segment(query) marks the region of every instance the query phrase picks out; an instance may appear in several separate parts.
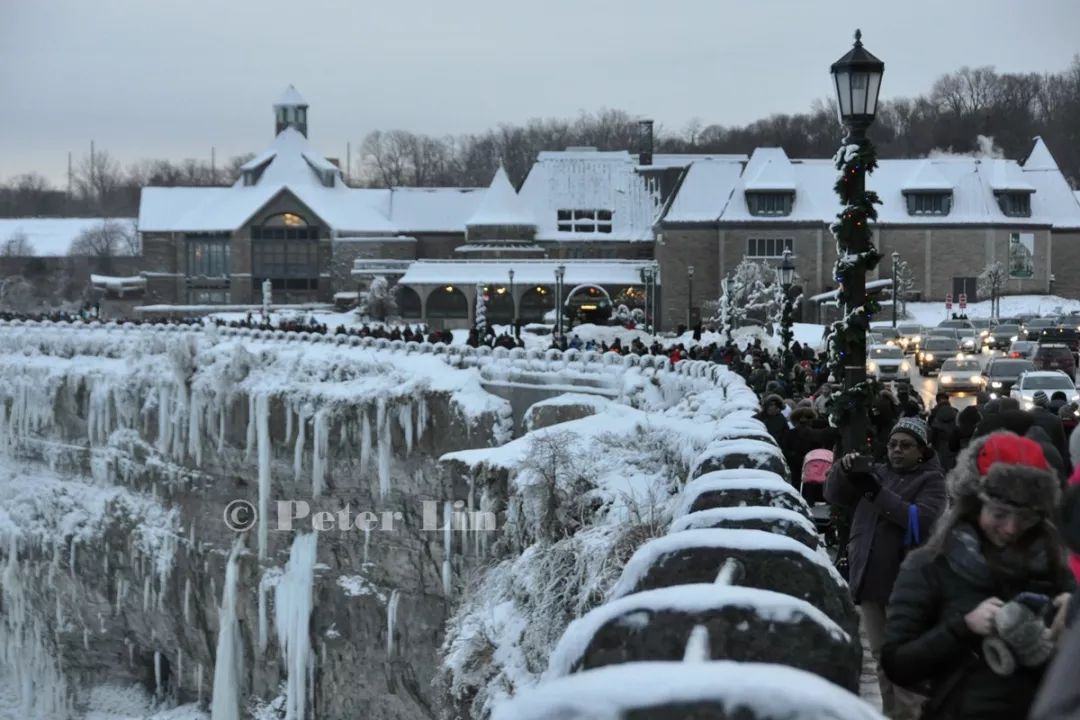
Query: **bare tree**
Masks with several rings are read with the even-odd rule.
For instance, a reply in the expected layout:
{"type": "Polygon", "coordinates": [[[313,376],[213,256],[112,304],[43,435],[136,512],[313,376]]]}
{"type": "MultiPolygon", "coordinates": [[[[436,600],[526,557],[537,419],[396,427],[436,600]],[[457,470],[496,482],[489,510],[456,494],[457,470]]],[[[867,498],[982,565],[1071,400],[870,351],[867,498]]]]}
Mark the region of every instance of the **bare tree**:
{"type": "Polygon", "coordinates": [[[989,296],[991,300],[991,317],[999,317],[1000,292],[1009,278],[1005,266],[998,260],[987,265],[977,278],[977,289],[980,294],[989,296]]]}
{"type": "Polygon", "coordinates": [[[125,223],[113,220],[107,220],[83,230],[70,246],[68,254],[72,256],[80,256],[106,259],[121,256],[139,255],[139,249],[138,239],[132,228],[125,223]]]}
{"type": "Polygon", "coordinates": [[[17,231],[0,245],[0,257],[27,257],[34,256],[36,252],[32,244],[25,233],[21,231],[17,231]]]}

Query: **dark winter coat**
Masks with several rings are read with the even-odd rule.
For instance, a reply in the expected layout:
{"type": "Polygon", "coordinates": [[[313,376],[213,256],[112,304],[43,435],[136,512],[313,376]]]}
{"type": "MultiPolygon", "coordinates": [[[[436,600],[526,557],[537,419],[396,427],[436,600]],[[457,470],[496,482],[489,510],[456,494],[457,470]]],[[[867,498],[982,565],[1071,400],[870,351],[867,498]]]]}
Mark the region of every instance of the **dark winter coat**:
{"type": "MultiPolygon", "coordinates": [[[[1044,408],[1036,406],[1029,412],[1034,424],[1045,430],[1051,442],[1068,464],[1069,453],[1063,424],[1058,415],[1044,408]]],[[[1066,476],[1071,473],[1071,468],[1066,464],[1066,476]]]]}
{"type": "Polygon", "coordinates": [[[981,412],[977,406],[969,406],[960,411],[957,417],[956,424],[949,440],[949,447],[954,456],[967,447],[971,440],[981,419],[981,412]]]}
{"type": "Polygon", "coordinates": [[[951,468],[954,463],[954,454],[949,447],[949,441],[957,422],[958,412],[956,408],[948,404],[938,404],[931,411],[929,417],[929,435],[930,443],[937,453],[945,469],[951,468]]]}
{"type": "MultiPolygon", "coordinates": [[[[969,630],[963,617],[990,596],[1009,601],[1022,591],[1034,592],[1053,597],[1071,588],[1067,574],[1036,566],[1023,576],[1009,576],[989,571],[980,550],[976,550],[956,533],[950,535],[940,553],[928,547],[914,552],[903,564],[889,603],[882,654],[882,666],[888,678],[896,684],[945,698],[931,716],[937,720],[1020,720],[1026,716],[1046,667],[1030,668],[1019,666],[1009,677],[993,674],[981,656],[982,638],[969,630]],[[973,559],[983,561],[981,568],[973,559]]],[[[979,538],[977,531],[967,525],[967,538],[979,538]]]]}
{"type": "Polygon", "coordinates": [[[887,602],[905,552],[904,539],[908,528],[909,508],[914,503],[918,509],[921,539],[927,539],[935,523],[945,510],[946,496],[944,475],[936,455],[931,450],[929,458],[905,473],[899,473],[886,463],[876,463],[872,472],[882,487],[873,500],[867,499],[850,481],[838,460],[834,465],[826,482],[825,497],[828,502],[855,509],[848,544],[849,584],[855,603],[870,602],[883,604],[887,602]]]}

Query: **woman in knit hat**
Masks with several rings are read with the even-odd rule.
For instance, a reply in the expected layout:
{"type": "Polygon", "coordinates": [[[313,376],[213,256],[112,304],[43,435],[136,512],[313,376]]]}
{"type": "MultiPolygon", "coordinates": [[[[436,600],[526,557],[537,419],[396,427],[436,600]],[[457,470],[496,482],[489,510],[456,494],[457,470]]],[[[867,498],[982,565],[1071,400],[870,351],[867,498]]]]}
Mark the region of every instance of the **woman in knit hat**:
{"type": "MultiPolygon", "coordinates": [[[[911,532],[918,527],[921,537],[928,536],[934,524],[944,511],[946,503],[944,474],[934,451],[928,445],[928,426],[920,418],[900,418],[893,428],[886,445],[886,462],[873,464],[868,471],[860,471],[854,454],[846,455],[835,464],[826,482],[825,497],[828,502],[854,509],[848,545],[850,591],[859,611],[872,653],[879,659],[884,636],[885,610],[904,555],[911,545],[911,532]]],[[[916,718],[923,698],[893,685],[879,668],[879,680],[885,713],[892,718],[916,718]]]]}
{"type": "MultiPolygon", "coordinates": [[[[1062,541],[1053,521],[1059,493],[1058,481],[1036,442],[1009,432],[997,432],[977,439],[960,455],[956,468],[949,473],[948,485],[953,504],[925,548],[916,551],[904,562],[890,600],[881,661],[890,681],[905,687],[925,689],[930,697],[923,717],[953,720],[1012,720],[1026,717],[1045,668],[1045,662],[1020,663],[1006,675],[999,663],[988,663],[983,648],[984,638],[999,631],[1010,614],[1001,611],[1009,601],[1039,602],[1027,592],[1052,599],[1058,617],[1049,631],[1040,624],[1026,636],[1038,643],[1055,641],[1063,623],[1066,600],[1075,583],[1066,565],[1062,541]]],[[[1019,657],[1028,657],[1018,647],[1019,657]]]]}

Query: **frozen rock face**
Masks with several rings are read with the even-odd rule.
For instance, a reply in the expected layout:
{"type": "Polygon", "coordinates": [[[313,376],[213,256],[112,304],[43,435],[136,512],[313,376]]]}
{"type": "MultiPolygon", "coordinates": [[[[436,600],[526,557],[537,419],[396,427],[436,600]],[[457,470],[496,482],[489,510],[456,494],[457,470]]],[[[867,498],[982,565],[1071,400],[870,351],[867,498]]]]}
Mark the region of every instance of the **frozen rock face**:
{"type": "Polygon", "coordinates": [[[594,396],[567,393],[552,401],[544,401],[536,403],[529,407],[524,416],[523,423],[527,431],[536,430],[594,415],[611,403],[607,400],[594,396]]]}
{"type": "MultiPolygon", "coordinates": [[[[7,328],[0,335],[0,488],[6,501],[0,512],[0,563],[18,583],[5,582],[0,607],[0,672],[17,674],[38,705],[71,706],[78,685],[141,683],[160,697],[209,705],[214,685],[229,686],[243,707],[273,702],[296,718],[333,717],[414,718],[430,714],[437,651],[456,591],[467,571],[481,556],[469,530],[442,531],[444,504],[460,498],[463,512],[474,500],[467,485],[449,479],[436,465],[444,452],[496,444],[509,438],[505,403],[481,391],[476,373],[449,368],[440,358],[395,355],[309,343],[270,343],[203,333],[7,328]],[[295,558],[295,539],[311,532],[318,511],[327,512],[308,554],[295,558]],[[278,503],[298,512],[290,530],[278,503]],[[367,533],[355,525],[361,511],[378,513],[366,519],[367,533]],[[224,652],[230,667],[216,670],[215,658],[224,652]]],[[[224,695],[213,716],[229,718],[233,701],[224,695]]]]}

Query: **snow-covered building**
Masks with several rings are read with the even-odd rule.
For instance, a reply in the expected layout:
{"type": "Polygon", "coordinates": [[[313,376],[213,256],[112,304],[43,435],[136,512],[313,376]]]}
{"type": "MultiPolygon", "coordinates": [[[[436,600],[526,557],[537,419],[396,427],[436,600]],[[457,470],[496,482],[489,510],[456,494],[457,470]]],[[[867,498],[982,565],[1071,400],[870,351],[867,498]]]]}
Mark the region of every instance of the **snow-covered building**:
{"type": "MultiPolygon", "coordinates": [[[[647,138],[639,152],[578,148],[540,153],[518,192],[500,168],[487,188],[355,188],[348,185],[337,166],[317,152],[307,138],[308,106],[292,86],[274,106],[276,136],[269,146],[242,167],[242,177],[230,188],[144,188],[138,218],[148,303],[258,305],[263,281],[270,280],[275,303],[326,302],[364,290],[373,278],[383,276],[397,285],[403,316],[461,328],[471,323],[477,283],[489,289],[489,314],[539,317],[553,305],[554,268],[561,264],[604,301],[623,292],[640,292],[644,267],[656,264],[661,327],[699,318],[703,304],[718,297],[721,279],[745,257],[776,261],[791,248],[806,293],[831,291],[835,244],[828,229],[840,208],[833,187],[836,171],[830,159],[792,159],[780,148],[758,148],[750,155],[653,155],[647,138]],[[515,303],[498,310],[499,292],[515,303]],[[550,281],[527,284],[524,277],[550,277],[550,281]]],[[[1052,272],[1080,258],[1080,203],[1041,139],[1023,162],[998,158],[951,156],[882,161],[867,183],[882,199],[875,240],[885,256],[898,251],[913,270],[917,293],[926,300],[964,292],[975,301],[977,276],[988,263],[1027,253],[1031,260],[1010,279],[1007,291],[1080,294],[1080,279],[1052,272]]]]}

